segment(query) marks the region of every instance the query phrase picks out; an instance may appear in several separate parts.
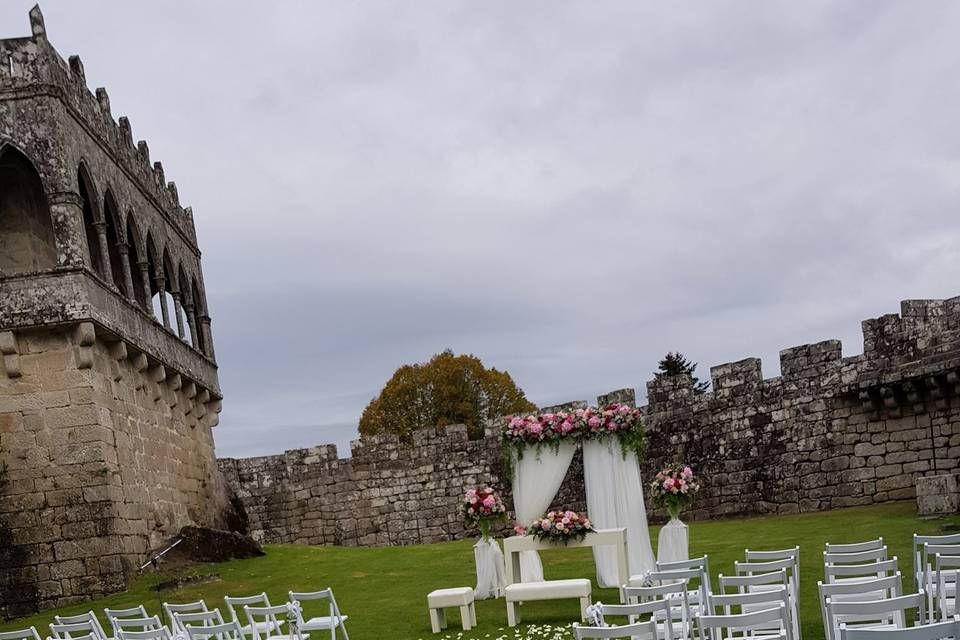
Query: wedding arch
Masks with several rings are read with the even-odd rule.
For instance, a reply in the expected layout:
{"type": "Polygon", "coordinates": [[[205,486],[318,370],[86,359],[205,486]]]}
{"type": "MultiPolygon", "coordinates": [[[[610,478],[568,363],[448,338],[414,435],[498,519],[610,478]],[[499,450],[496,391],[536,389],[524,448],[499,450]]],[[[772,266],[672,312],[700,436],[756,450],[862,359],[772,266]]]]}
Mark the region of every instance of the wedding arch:
{"type": "MultiPolygon", "coordinates": [[[[579,444],[582,448],[588,516],[596,528],[627,528],[628,570],[632,576],[653,570],[655,562],[650,540],[639,464],[643,451],[643,428],[639,409],[624,403],[613,403],[600,408],[588,408],[584,402],[535,415],[508,418],[501,434],[512,487],[515,514],[519,523],[528,524],[547,510],[561,486],[579,444]]],[[[598,584],[602,587],[619,587],[616,551],[612,548],[600,546],[593,549],[598,584]]],[[[542,564],[537,551],[523,551],[520,560],[522,582],[544,581],[542,564]]]]}

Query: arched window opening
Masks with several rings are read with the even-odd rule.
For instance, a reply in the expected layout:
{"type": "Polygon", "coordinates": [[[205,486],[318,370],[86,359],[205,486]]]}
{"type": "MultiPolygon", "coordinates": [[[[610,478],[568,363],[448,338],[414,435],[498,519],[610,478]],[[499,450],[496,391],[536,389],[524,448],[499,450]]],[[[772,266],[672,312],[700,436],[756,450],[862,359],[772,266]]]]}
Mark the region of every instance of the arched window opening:
{"type": "Polygon", "coordinates": [[[52,269],[57,265],[56,243],[50,211],[39,174],[27,158],[13,147],[2,147],[0,151],[0,276],[28,273],[52,269]]]}
{"type": "Polygon", "coordinates": [[[149,311],[152,285],[149,264],[141,251],[137,224],[132,213],[127,213],[126,236],[132,279],[133,293],[132,300],[144,309],[149,311]]]}
{"type": "Polygon", "coordinates": [[[129,263],[126,254],[125,236],[118,233],[119,228],[116,203],[111,192],[107,191],[104,198],[104,217],[106,228],[108,251],[112,274],[112,282],[124,296],[129,296],[126,273],[129,263]]]}
{"type": "Polygon", "coordinates": [[[193,345],[197,344],[195,339],[196,321],[195,308],[193,302],[193,297],[189,280],[186,275],[182,265],[178,266],[178,276],[180,296],[180,302],[182,307],[184,318],[184,331],[182,336],[183,340],[189,344],[193,345]]]}
{"type": "Polygon", "coordinates": [[[79,193],[82,203],[82,211],[86,241],[91,268],[103,278],[108,280],[108,273],[105,267],[101,242],[96,220],[94,200],[94,190],[85,166],[81,164],[78,170],[77,180],[79,193]]]}
{"type": "Polygon", "coordinates": [[[202,317],[206,315],[205,306],[202,299],[196,278],[194,277],[191,284],[191,289],[193,297],[196,321],[194,327],[196,338],[194,346],[203,353],[207,353],[206,340],[202,325],[202,317]]]}
{"type": "Polygon", "coordinates": [[[168,252],[164,249],[161,263],[159,267],[163,275],[165,286],[162,294],[166,308],[168,321],[165,325],[172,331],[177,331],[178,336],[182,331],[180,328],[183,323],[181,310],[179,308],[179,302],[174,299],[173,291],[179,291],[176,285],[176,276],[171,264],[168,252]]]}

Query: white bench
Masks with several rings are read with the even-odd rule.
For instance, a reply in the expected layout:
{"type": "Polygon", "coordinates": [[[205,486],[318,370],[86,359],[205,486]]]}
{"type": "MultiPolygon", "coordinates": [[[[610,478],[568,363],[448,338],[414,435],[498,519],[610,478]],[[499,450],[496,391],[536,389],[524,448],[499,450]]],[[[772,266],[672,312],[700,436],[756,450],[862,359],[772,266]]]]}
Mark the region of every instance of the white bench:
{"type": "Polygon", "coordinates": [[[474,600],[474,589],[469,587],[441,589],[430,592],[427,597],[432,630],[434,633],[438,633],[447,626],[444,608],[459,607],[461,616],[461,624],[464,631],[469,630],[477,624],[474,600]]]}
{"type": "Polygon", "coordinates": [[[534,601],[577,598],[580,600],[581,620],[586,620],[586,611],[591,602],[591,582],[587,579],[568,579],[564,580],[554,580],[539,582],[516,583],[505,586],[505,594],[507,609],[508,625],[512,627],[517,625],[520,620],[519,610],[515,606],[526,601],[534,601]]]}

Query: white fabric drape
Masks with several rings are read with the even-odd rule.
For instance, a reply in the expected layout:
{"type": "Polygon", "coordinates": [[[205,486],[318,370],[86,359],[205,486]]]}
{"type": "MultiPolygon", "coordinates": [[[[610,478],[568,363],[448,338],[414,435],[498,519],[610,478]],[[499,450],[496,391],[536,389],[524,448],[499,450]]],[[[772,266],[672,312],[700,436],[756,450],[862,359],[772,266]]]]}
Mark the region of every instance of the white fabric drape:
{"type": "MultiPolygon", "coordinates": [[[[623,455],[619,442],[616,438],[608,438],[601,441],[590,440],[583,443],[584,472],[588,515],[595,529],[625,527],[628,545],[628,566],[631,576],[654,570],[655,563],[649,533],[638,460],[634,452],[623,455]]],[[[602,587],[619,587],[616,550],[610,546],[593,548],[598,584],[602,587]]]]}
{"type": "Polygon", "coordinates": [[[688,554],[688,528],[686,524],[675,518],[671,518],[669,522],[661,528],[658,538],[658,552],[657,556],[660,562],[671,562],[689,559],[688,554]]]}
{"type": "MultiPolygon", "coordinates": [[[[561,485],[577,448],[573,443],[561,443],[556,451],[550,446],[543,446],[536,450],[526,450],[521,460],[514,452],[514,468],[512,486],[515,513],[518,521],[525,527],[547,510],[561,485]]],[[[538,582],[544,580],[542,564],[537,551],[528,551],[520,553],[521,578],[522,582],[538,582]]]]}
{"type": "Polygon", "coordinates": [[[492,537],[485,541],[481,538],[474,546],[475,559],[477,576],[477,585],[474,591],[476,599],[481,600],[491,598],[498,598],[502,595],[505,584],[505,574],[504,557],[498,543],[492,537]]]}

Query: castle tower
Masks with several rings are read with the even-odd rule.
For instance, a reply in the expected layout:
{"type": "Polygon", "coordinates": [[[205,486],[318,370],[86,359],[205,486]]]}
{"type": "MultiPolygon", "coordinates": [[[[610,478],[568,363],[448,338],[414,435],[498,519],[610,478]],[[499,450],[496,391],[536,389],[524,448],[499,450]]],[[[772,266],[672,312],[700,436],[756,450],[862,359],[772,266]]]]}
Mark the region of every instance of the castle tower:
{"type": "Polygon", "coordinates": [[[228,497],[217,467],[211,428],[216,426],[221,397],[200,258],[191,210],[180,207],[175,183],[166,182],[160,162],[152,164],[146,142],[134,144],[129,120],[114,121],[105,89],[89,92],[79,56],[64,61],[48,41],[43,16],[37,6],[30,13],[31,36],[0,40],[0,356],[0,619],[120,590],[148,553],[186,524],[222,526],[228,497]]]}

